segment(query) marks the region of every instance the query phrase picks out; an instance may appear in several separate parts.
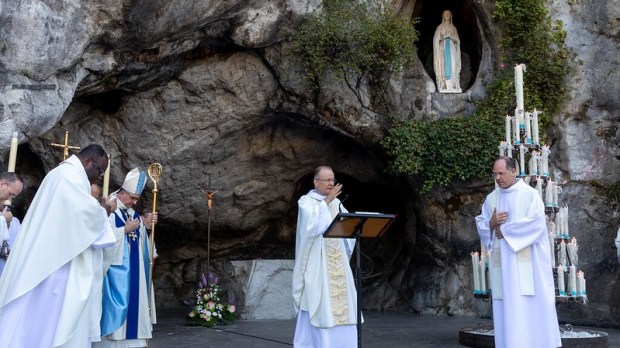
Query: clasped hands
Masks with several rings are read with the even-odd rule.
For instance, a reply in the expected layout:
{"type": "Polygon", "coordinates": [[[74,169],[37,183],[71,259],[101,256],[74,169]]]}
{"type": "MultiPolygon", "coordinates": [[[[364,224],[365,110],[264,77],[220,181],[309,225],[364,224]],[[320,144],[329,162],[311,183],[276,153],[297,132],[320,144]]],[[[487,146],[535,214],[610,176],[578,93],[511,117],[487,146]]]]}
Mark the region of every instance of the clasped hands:
{"type": "Polygon", "coordinates": [[[496,236],[498,239],[502,239],[503,235],[501,229],[501,225],[507,221],[508,219],[508,212],[503,211],[501,212],[497,212],[495,208],[492,215],[492,216],[489,222],[489,226],[491,231],[494,231],[496,236]]]}

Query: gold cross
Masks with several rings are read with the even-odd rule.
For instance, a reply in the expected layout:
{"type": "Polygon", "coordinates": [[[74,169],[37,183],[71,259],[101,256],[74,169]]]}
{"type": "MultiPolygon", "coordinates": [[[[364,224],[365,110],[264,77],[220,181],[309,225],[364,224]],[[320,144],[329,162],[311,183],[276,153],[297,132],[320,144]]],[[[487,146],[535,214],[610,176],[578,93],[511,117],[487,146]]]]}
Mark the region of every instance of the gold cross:
{"type": "Polygon", "coordinates": [[[63,160],[64,160],[68,157],[69,153],[69,149],[74,149],[79,150],[80,148],[81,147],[67,145],[69,144],[68,143],[69,131],[67,130],[65,134],[65,137],[64,144],[51,143],[52,146],[58,147],[62,147],[63,149],[63,160]]]}
{"type": "Polygon", "coordinates": [[[133,242],[134,241],[136,240],[138,236],[137,235],[135,232],[136,231],[132,231],[127,234],[132,238],[133,242]]]}

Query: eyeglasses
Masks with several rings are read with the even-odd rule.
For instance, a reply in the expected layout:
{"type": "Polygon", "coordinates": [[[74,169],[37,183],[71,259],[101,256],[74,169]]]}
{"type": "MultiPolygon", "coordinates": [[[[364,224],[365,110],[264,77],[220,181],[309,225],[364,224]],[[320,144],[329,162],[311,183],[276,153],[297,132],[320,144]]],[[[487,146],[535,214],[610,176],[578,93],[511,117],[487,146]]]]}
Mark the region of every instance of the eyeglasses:
{"type": "Polygon", "coordinates": [[[336,184],[338,181],[335,179],[316,179],[314,180],[326,182],[330,182],[334,184],[336,184]]]}
{"type": "Polygon", "coordinates": [[[135,196],[130,194],[126,192],[125,193],[126,195],[131,201],[136,202],[140,199],[140,196],[135,196]]]}

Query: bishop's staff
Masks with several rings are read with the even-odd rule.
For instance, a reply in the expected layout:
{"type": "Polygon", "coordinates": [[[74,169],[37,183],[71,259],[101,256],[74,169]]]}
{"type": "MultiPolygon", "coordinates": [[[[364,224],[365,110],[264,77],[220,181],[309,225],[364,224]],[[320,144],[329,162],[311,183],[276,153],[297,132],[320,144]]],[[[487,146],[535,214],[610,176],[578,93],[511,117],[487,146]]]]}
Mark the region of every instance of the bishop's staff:
{"type": "MultiPolygon", "coordinates": [[[[148,167],[147,171],[149,176],[154,183],[153,194],[153,201],[152,214],[156,213],[157,194],[158,190],[158,185],[159,179],[163,170],[161,164],[157,163],[153,163],[148,167]]],[[[153,258],[154,250],[155,228],[155,221],[151,221],[151,227],[150,246],[149,244],[150,252],[150,274],[152,279],[153,258]]]]}
{"type": "MultiPolygon", "coordinates": [[[[153,163],[148,167],[147,171],[149,176],[154,183],[153,194],[153,204],[152,213],[155,214],[156,212],[156,207],[158,187],[158,182],[163,170],[161,164],[157,163],[153,163]]],[[[155,221],[151,221],[151,233],[149,241],[149,249],[150,269],[149,273],[151,280],[151,284],[152,284],[153,275],[154,253],[155,243],[154,245],[155,235],[155,221]]],[[[150,305],[151,299],[152,287],[153,285],[149,285],[149,289],[148,300],[150,305]]],[[[149,305],[149,310],[152,307],[149,305]]]]}

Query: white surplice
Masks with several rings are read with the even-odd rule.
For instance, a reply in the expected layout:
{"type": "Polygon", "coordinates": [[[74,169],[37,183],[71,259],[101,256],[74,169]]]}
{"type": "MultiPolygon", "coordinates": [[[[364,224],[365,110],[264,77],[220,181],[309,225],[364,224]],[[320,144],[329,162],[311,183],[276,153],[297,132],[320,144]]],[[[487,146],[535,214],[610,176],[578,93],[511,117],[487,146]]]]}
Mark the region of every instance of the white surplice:
{"type": "Polygon", "coordinates": [[[90,340],[92,305],[92,288],[95,275],[94,267],[93,246],[101,236],[105,221],[98,201],[91,196],[91,187],[82,163],[76,156],[72,156],[46,175],[24,219],[20,232],[0,280],[0,347],[88,347],[90,340]]]}
{"type": "Polygon", "coordinates": [[[294,346],[298,348],[305,347],[321,348],[352,347],[357,346],[357,315],[356,290],[349,261],[356,239],[330,238],[321,237],[339,210],[346,212],[338,199],[334,199],[329,205],[324,201],[325,197],[313,190],[301,197],[298,202],[299,208],[297,226],[295,262],[293,274],[293,298],[298,317],[294,341],[294,346]]]}
{"type": "MultiPolygon", "coordinates": [[[[488,196],[483,205],[481,215],[476,217],[477,230],[483,243],[491,250],[494,242],[501,253],[501,269],[500,278],[502,295],[500,299],[493,297],[493,315],[495,342],[497,348],[527,347],[536,348],[553,348],[562,346],[555,304],[555,290],[552,269],[549,240],[547,232],[544,205],[537,191],[519,179],[514,185],[507,189],[497,188],[488,196]],[[504,238],[494,240],[492,232],[488,226],[494,207],[499,212],[504,211],[508,212],[508,221],[500,226],[504,238]],[[528,286],[522,287],[523,279],[520,275],[524,273],[533,277],[533,295],[528,286]],[[530,248],[525,255],[517,253],[530,248]]],[[[494,295],[496,289],[492,289],[494,295]]]]}

